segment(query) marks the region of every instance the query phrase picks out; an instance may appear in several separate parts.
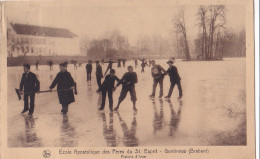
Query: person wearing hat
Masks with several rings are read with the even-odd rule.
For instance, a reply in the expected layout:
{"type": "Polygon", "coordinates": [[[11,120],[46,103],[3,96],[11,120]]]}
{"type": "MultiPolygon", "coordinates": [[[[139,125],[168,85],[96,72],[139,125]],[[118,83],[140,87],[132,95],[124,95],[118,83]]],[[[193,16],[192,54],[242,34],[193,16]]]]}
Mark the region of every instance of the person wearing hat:
{"type": "Polygon", "coordinates": [[[166,63],[170,66],[169,67],[167,71],[168,76],[169,74],[171,84],[169,90],[168,95],[164,97],[166,98],[170,98],[172,94],[174,86],[177,84],[179,92],[179,97],[177,98],[181,99],[182,98],[182,94],[181,79],[178,72],[177,68],[172,64],[174,64],[174,60],[172,59],[171,59],[166,63]]]}
{"type": "Polygon", "coordinates": [[[155,92],[158,82],[160,86],[160,91],[159,98],[162,98],[163,94],[163,84],[164,74],[162,73],[166,73],[166,70],[161,66],[156,64],[154,60],[151,61],[152,66],[151,71],[154,83],[153,82],[153,87],[152,94],[148,97],[153,98],[155,97],[155,92]]]}
{"type": "Polygon", "coordinates": [[[101,78],[103,78],[102,68],[98,60],[96,62],[96,78],[98,86],[99,87],[97,91],[100,91],[101,82],[101,78]]]}
{"type": "Polygon", "coordinates": [[[32,115],[34,111],[35,93],[39,91],[40,89],[40,83],[37,77],[34,73],[30,72],[30,66],[29,64],[25,64],[23,65],[24,69],[24,72],[22,76],[21,83],[20,81],[20,86],[19,91],[20,89],[20,95],[24,94],[24,108],[22,112],[21,112],[22,114],[29,110],[29,114],[27,115],[32,115]],[[30,109],[29,106],[28,99],[30,96],[30,109]]]}
{"type": "Polygon", "coordinates": [[[60,65],[59,63],[60,72],[57,74],[50,87],[50,92],[57,84],[57,89],[59,101],[62,106],[62,108],[61,112],[64,114],[66,114],[68,111],[68,106],[73,102],[75,102],[74,94],[73,93],[73,89],[75,85],[75,83],[71,75],[66,69],[66,64],[62,63],[60,65]]]}
{"type": "Polygon", "coordinates": [[[92,61],[90,60],[89,60],[87,65],[86,66],[87,77],[87,81],[91,81],[92,65],[92,61]]]}

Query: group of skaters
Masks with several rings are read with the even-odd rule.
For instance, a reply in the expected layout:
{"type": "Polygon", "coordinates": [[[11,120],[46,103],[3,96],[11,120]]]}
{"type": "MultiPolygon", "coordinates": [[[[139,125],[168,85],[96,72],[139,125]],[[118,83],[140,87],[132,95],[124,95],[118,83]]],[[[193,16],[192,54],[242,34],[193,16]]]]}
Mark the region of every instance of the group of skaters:
{"type": "MultiPolygon", "coordinates": [[[[108,94],[109,103],[109,107],[110,111],[114,111],[118,110],[120,105],[125,98],[128,92],[130,93],[132,104],[133,102],[133,110],[137,112],[136,103],[137,99],[136,96],[135,85],[138,81],[137,75],[134,69],[131,65],[127,67],[127,71],[120,80],[116,75],[116,71],[113,68],[113,63],[117,63],[110,60],[108,62],[108,66],[103,76],[102,67],[97,59],[96,64],[96,76],[98,87],[97,93],[98,92],[102,94],[102,101],[99,110],[103,110],[105,107],[106,94],[108,94]],[[116,107],[113,110],[113,93],[119,85],[122,85],[121,93],[120,93],[116,107]],[[104,77],[103,83],[100,81],[104,77]],[[117,81],[116,87],[115,85],[115,81],[117,81]]],[[[182,94],[181,79],[178,73],[177,69],[174,65],[174,59],[167,60],[169,67],[167,71],[161,66],[155,63],[155,60],[149,60],[149,65],[147,63],[143,57],[141,66],[143,64],[147,66],[151,65],[151,72],[153,80],[153,85],[152,94],[148,97],[155,98],[155,91],[159,82],[160,87],[159,99],[163,97],[163,81],[165,75],[169,75],[171,84],[169,90],[168,95],[164,97],[167,99],[171,97],[173,90],[174,86],[177,84],[179,92],[179,99],[182,98],[182,94]]],[[[59,64],[60,72],[56,76],[49,88],[50,93],[57,84],[57,89],[58,97],[59,101],[62,106],[61,113],[66,114],[68,111],[69,104],[75,101],[73,90],[75,90],[76,84],[73,79],[71,75],[67,70],[67,62],[59,64]]],[[[30,71],[30,64],[23,64],[24,70],[20,84],[20,94],[24,96],[24,108],[22,112],[23,114],[29,110],[29,115],[33,115],[34,107],[35,93],[40,93],[40,82],[37,78],[35,74],[30,71]],[[30,98],[30,109],[29,107],[28,98],[30,98]]],[[[91,81],[92,61],[89,60],[86,66],[87,77],[87,81],[91,81]]],[[[103,59],[101,62],[104,63],[103,59]]]]}

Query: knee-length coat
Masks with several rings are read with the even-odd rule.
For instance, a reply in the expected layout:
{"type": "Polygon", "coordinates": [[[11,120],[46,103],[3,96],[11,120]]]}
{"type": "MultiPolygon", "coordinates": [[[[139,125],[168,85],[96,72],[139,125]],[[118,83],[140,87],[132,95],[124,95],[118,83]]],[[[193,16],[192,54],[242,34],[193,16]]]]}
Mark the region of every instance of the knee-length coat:
{"type": "Polygon", "coordinates": [[[60,104],[65,104],[67,105],[73,102],[75,102],[74,94],[72,89],[69,89],[73,86],[75,86],[75,83],[71,75],[68,71],[64,71],[66,72],[59,72],[53,81],[50,87],[52,90],[57,84],[58,96],[60,104]]]}

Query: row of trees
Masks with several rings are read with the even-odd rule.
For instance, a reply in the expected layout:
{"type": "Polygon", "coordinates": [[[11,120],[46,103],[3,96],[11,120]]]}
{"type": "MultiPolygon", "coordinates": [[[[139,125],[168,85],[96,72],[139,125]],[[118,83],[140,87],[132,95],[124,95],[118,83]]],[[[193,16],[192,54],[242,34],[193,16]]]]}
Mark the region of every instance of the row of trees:
{"type": "Polygon", "coordinates": [[[169,41],[169,39],[164,38],[161,36],[157,34],[150,36],[144,36],[138,39],[137,44],[137,54],[142,57],[158,58],[159,57],[167,57],[167,58],[172,54],[172,50],[171,41],[169,41]]]}
{"type": "Polygon", "coordinates": [[[81,43],[81,50],[86,53],[89,58],[102,59],[110,59],[125,58],[129,58],[127,57],[131,56],[132,52],[129,45],[127,37],[121,35],[118,31],[114,31],[109,35],[107,35],[107,37],[100,39],[88,40],[88,38],[86,37],[82,38],[81,43]]]}
{"type": "MultiPolygon", "coordinates": [[[[226,28],[225,23],[225,15],[226,10],[224,5],[210,5],[206,6],[204,5],[200,5],[198,11],[196,15],[198,19],[199,32],[198,36],[194,41],[194,51],[199,59],[208,60],[219,60],[226,56],[245,56],[245,52],[246,52],[245,48],[246,43],[245,42],[246,38],[245,34],[245,30],[243,30],[238,33],[234,32],[230,29],[226,28]]],[[[173,32],[176,40],[175,47],[176,52],[179,57],[185,57],[186,61],[191,59],[189,42],[186,29],[185,22],[184,12],[182,9],[176,16],[173,21],[173,32]]]]}

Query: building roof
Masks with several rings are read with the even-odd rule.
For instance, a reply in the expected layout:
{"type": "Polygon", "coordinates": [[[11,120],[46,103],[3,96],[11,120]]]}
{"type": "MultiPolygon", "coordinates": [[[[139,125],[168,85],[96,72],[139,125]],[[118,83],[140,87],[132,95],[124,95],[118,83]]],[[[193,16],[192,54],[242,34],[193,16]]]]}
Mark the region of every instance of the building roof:
{"type": "Polygon", "coordinates": [[[69,38],[77,37],[77,35],[76,35],[67,29],[58,28],[48,27],[38,26],[34,25],[22,24],[18,24],[14,23],[16,24],[11,24],[11,25],[16,33],[19,34],[27,35],[42,36],[54,37],[69,38]]]}

